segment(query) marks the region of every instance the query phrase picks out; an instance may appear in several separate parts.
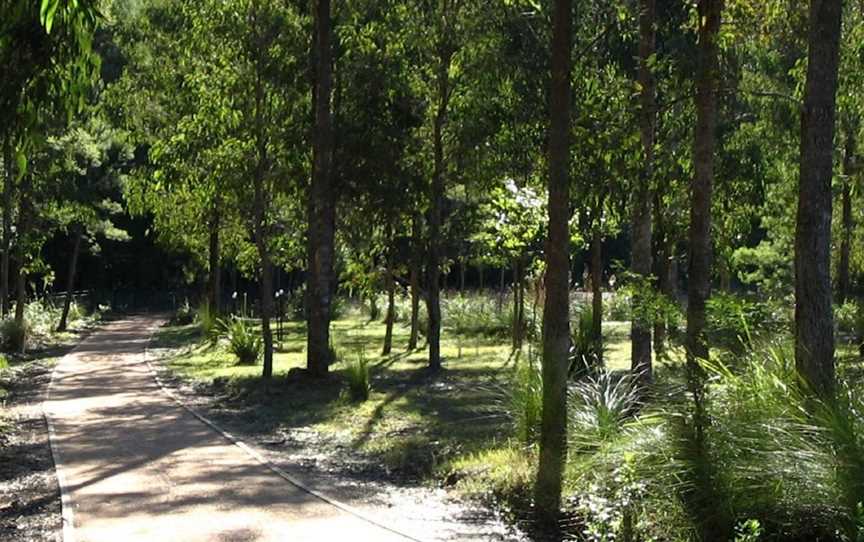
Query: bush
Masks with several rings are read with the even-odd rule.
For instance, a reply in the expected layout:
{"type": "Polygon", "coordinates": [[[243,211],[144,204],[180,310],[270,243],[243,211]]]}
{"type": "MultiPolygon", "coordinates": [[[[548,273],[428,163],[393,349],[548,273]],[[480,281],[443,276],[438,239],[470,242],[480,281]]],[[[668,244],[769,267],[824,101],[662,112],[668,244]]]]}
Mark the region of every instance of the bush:
{"type": "Polygon", "coordinates": [[[360,352],[356,360],[347,365],[346,374],[348,381],[348,390],[349,398],[353,401],[361,402],[367,400],[371,391],[370,374],[368,362],[363,352],[360,352]]]}
{"type": "Polygon", "coordinates": [[[720,292],[713,295],[706,304],[707,332],[712,343],[731,350],[736,353],[741,354],[751,347],[757,335],[778,333],[785,323],[782,311],[777,305],[769,300],[761,301],[755,301],[730,293],[720,292]]]}
{"type": "Polygon", "coordinates": [[[834,307],[834,317],[837,328],[840,332],[849,333],[855,333],[857,330],[857,323],[859,311],[859,307],[857,303],[849,301],[834,307]]]}
{"type": "Polygon", "coordinates": [[[251,365],[257,363],[262,354],[263,346],[262,340],[253,327],[245,319],[234,316],[227,320],[220,320],[220,327],[228,339],[228,350],[236,357],[238,365],[251,365]]]}
{"type": "Polygon", "coordinates": [[[602,370],[583,378],[570,386],[568,403],[569,433],[571,439],[570,450],[581,451],[593,449],[619,436],[622,432],[626,421],[631,418],[639,402],[638,386],[633,378],[626,374],[618,374],[602,370]]]}
{"type": "Polygon", "coordinates": [[[204,303],[198,307],[196,318],[197,321],[203,336],[213,339],[217,337],[219,329],[219,323],[216,312],[211,309],[208,303],[204,303]]]}
{"type": "Polygon", "coordinates": [[[183,304],[177,309],[169,321],[169,326],[182,326],[194,324],[196,317],[196,312],[186,299],[183,304]]]}
{"type": "Polygon", "coordinates": [[[24,352],[27,348],[31,332],[31,327],[29,321],[25,319],[23,325],[19,325],[13,318],[8,318],[0,322],[0,349],[7,352],[24,352]]]}
{"type": "MultiPolygon", "coordinates": [[[[442,298],[442,323],[460,335],[472,336],[505,337],[512,333],[513,319],[512,303],[510,303],[499,312],[496,301],[493,297],[481,294],[468,294],[442,298]]],[[[531,317],[527,315],[529,307],[526,307],[526,319],[531,317]]]]}
{"type": "Polygon", "coordinates": [[[604,320],[611,321],[629,321],[632,316],[631,300],[630,296],[622,292],[615,292],[607,299],[604,298],[604,320]]]}

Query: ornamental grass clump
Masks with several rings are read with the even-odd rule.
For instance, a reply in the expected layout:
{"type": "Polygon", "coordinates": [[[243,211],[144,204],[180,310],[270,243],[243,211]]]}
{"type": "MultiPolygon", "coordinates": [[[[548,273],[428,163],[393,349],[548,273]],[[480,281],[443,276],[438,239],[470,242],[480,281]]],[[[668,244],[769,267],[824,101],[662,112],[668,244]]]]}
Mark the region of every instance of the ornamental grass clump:
{"type": "Polygon", "coordinates": [[[348,395],[351,400],[357,402],[362,402],[368,400],[371,389],[369,365],[364,353],[361,351],[355,360],[347,364],[346,373],[348,384],[348,395]]]}
{"type": "Polygon", "coordinates": [[[229,320],[221,320],[220,326],[228,340],[228,349],[236,358],[238,365],[252,365],[258,362],[261,356],[263,348],[263,343],[261,338],[256,332],[253,326],[247,320],[233,315],[229,320]]]}

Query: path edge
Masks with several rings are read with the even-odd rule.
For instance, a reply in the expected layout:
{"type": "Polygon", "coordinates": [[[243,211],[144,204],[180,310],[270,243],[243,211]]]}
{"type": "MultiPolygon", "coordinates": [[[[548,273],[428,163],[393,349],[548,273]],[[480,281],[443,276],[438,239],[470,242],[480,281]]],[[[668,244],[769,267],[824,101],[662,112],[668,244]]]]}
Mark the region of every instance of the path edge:
{"type": "MultiPolygon", "coordinates": [[[[424,540],[408,534],[354,507],[322,493],[308,486],[268,459],[252,447],[233,435],[186,403],[172,390],[162,382],[150,358],[150,347],[160,325],[156,324],[150,331],[144,349],[143,358],[152,377],[161,391],[174,401],[178,405],[221,436],[242,450],[257,462],[302,491],[338,509],[359,519],[413,542],[425,542],[424,540]]],[[[71,538],[63,542],[74,542],[71,538]]]]}
{"type": "Polygon", "coordinates": [[[68,352],[59,359],[52,368],[48,385],[45,392],[42,404],[42,413],[46,423],[50,450],[54,464],[55,474],[60,494],[61,506],[61,520],[62,524],[61,537],[62,542],[75,542],[74,523],[74,515],[71,497],[65,477],[62,455],[56,443],[56,432],[53,420],[48,410],[48,406],[51,400],[51,393],[55,380],[57,370],[66,358],[76,354],[97,330],[93,330],[68,352]]]}

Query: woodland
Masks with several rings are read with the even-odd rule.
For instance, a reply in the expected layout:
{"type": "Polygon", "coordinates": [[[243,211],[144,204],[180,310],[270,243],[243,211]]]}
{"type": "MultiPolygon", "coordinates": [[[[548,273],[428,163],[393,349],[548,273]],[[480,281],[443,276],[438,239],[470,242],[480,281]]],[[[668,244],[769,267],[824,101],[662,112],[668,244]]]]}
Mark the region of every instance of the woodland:
{"type": "Polygon", "coordinates": [[[0,200],[0,397],[45,344],[84,324],[146,310],[166,315],[154,344],[169,350],[163,368],[179,379],[217,392],[269,431],[305,428],[327,435],[351,434],[347,445],[402,482],[435,485],[499,513],[535,540],[646,541],[864,540],[864,1],[844,0],[0,0],[0,130],[2,181],[0,200]]]}

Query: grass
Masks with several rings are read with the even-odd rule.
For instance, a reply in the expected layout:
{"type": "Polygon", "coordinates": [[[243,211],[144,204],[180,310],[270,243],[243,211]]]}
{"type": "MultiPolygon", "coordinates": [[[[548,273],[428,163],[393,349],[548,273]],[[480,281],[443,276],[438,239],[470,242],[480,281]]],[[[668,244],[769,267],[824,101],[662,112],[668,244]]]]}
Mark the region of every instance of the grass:
{"type": "MultiPolygon", "coordinates": [[[[156,339],[156,348],[174,349],[164,361],[171,371],[187,380],[224,383],[226,395],[234,399],[257,401],[246,426],[251,432],[268,432],[278,428],[308,427],[379,459],[386,468],[416,479],[447,476],[454,468],[453,461],[506,446],[514,431],[508,415],[506,391],[516,364],[509,338],[476,333],[458,335],[446,327],[441,340],[445,371],[435,375],[426,371],[427,349],[407,350],[409,331],[405,323],[394,326],[392,355],[379,356],[385,330],[384,324],[356,311],[347,311],[347,317],[331,323],[333,347],[342,360],[331,368],[337,378],[330,382],[305,385],[286,381],[290,370],[305,367],[305,322],[283,321],[283,333],[275,337],[274,382],[268,391],[261,391],[260,366],[237,365],[225,346],[212,346],[194,325],[164,328],[156,339]],[[359,403],[346,400],[350,369],[361,354],[367,362],[370,375],[368,400],[359,403]]],[[[609,370],[629,370],[629,322],[610,322],[604,325],[609,370]]]]}

